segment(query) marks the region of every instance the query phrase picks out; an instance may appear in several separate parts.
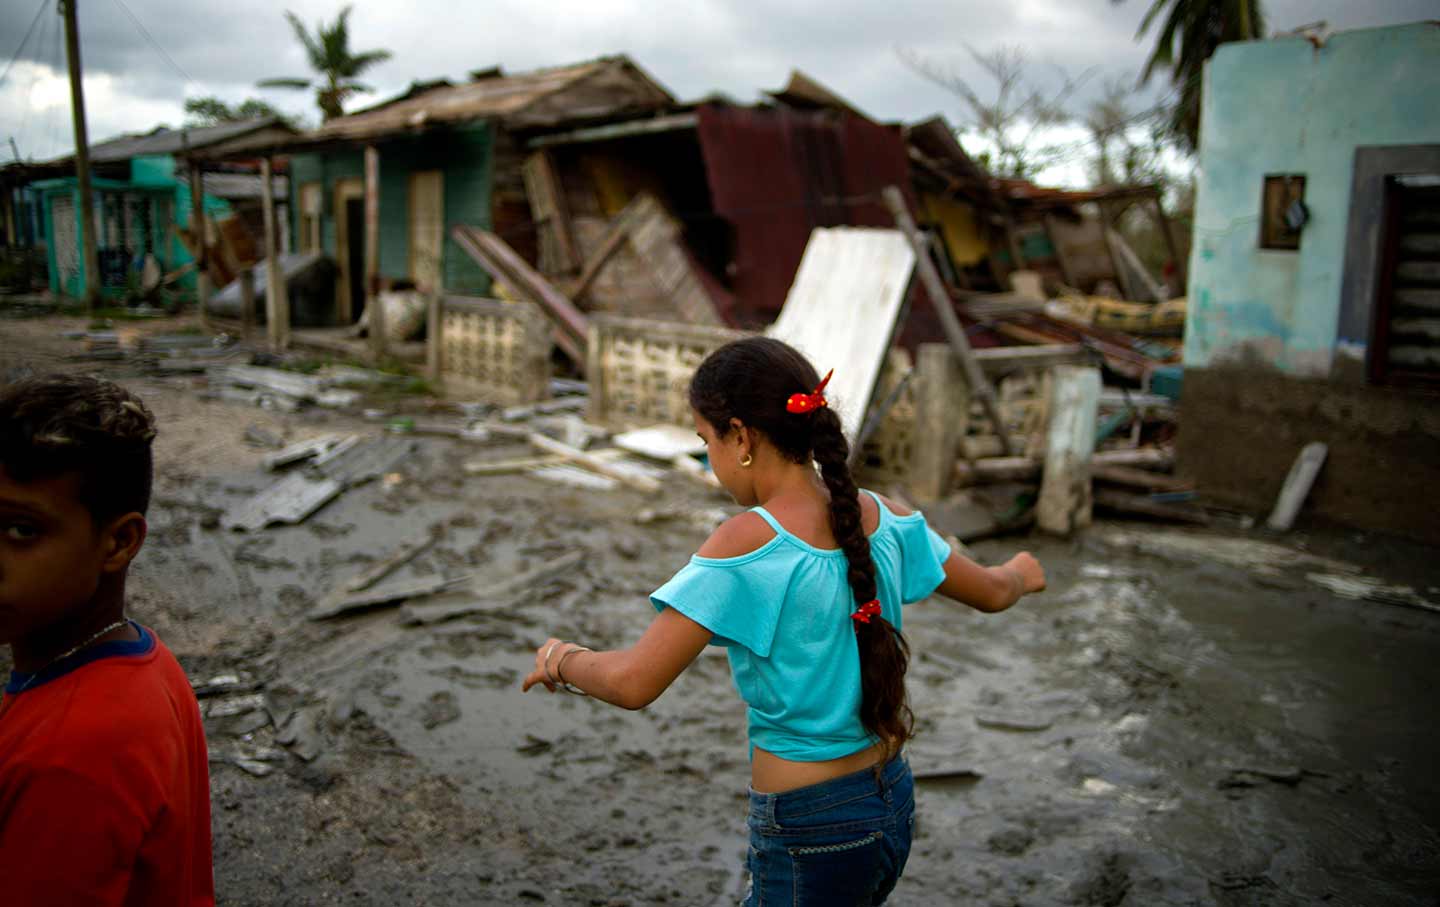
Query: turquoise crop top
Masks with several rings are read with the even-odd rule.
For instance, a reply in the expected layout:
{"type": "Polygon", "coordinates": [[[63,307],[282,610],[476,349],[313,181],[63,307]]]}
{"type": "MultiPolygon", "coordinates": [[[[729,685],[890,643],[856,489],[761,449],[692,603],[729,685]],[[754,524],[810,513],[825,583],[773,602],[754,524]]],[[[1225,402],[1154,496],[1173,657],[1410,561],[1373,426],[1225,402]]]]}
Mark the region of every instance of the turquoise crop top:
{"type": "MultiPolygon", "coordinates": [[[[849,755],[875,743],[858,718],[861,695],[859,656],[850,616],[857,606],[846,577],[848,565],[843,550],[815,548],[788,532],[761,506],[751,510],[764,518],[777,535],[755,551],[731,559],[696,556],[650,597],[657,611],[670,606],[714,633],[711,644],[727,647],[736,689],[748,706],[749,743],[787,760],[822,761],[849,755]]],[[[920,512],[897,517],[872,493],[879,508],[880,521],[870,540],[883,616],[898,629],[901,625],[901,605],[919,601],[931,595],[944,579],[943,562],[952,554],[947,542],[927,526],[920,512]]]]}

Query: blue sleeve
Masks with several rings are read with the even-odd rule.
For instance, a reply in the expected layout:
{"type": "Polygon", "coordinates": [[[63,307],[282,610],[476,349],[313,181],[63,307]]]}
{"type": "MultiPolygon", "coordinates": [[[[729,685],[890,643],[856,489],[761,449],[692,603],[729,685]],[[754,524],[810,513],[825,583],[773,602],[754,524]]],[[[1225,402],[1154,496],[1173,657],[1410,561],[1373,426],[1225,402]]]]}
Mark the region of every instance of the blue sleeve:
{"type": "Polygon", "coordinates": [[[746,557],[730,559],[713,559],[695,557],[649,598],[658,612],[670,606],[714,634],[710,644],[720,646],[741,646],[764,658],[769,655],[780,613],[787,592],[789,571],[781,566],[746,557]]]}
{"type": "Polygon", "coordinates": [[[945,579],[944,564],[952,552],[948,542],[926,524],[923,518],[918,514],[897,520],[897,534],[899,538],[901,555],[901,595],[903,604],[911,604],[929,597],[945,579]]]}

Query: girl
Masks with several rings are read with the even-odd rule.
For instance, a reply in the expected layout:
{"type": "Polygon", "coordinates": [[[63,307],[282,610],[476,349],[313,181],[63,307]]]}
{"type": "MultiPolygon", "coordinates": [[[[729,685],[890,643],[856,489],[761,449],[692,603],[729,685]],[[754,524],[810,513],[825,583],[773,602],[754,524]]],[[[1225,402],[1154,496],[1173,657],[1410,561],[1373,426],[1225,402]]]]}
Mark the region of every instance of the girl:
{"type": "Polygon", "coordinates": [[[735,683],[747,706],[752,772],[749,821],[751,890],[745,904],[881,904],[894,887],[910,851],[914,784],[902,750],[914,726],[903,683],[910,651],[899,630],[902,606],[937,592],[982,611],[997,612],[1046,586],[1041,566],[1026,552],[1000,567],[983,568],[957,554],[915,514],[870,492],[859,493],[847,466],[849,447],[815,370],[798,351],[772,338],[746,338],[719,348],[701,364],[688,390],[695,423],[717,478],[737,502],[753,508],[721,525],[685,567],[650,597],[659,615],[630,649],[600,652],[551,638],[536,653],[536,668],[522,684],[584,693],[628,709],[640,709],[658,697],[708,644],[727,646],[735,683]]]}

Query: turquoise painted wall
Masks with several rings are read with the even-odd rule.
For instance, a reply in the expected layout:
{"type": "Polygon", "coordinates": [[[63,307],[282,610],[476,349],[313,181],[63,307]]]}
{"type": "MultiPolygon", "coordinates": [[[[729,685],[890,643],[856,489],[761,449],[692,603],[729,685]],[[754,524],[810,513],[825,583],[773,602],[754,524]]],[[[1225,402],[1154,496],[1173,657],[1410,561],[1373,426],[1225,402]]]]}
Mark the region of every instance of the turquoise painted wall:
{"type": "MultiPolygon", "coordinates": [[[[380,144],[380,269],[383,277],[401,279],[409,277],[409,176],[412,171],[441,170],[444,175],[444,217],[446,233],[441,263],[445,290],[456,293],[485,294],[490,290],[490,277],[448,238],[448,226],[459,221],[488,229],[491,225],[491,190],[493,170],[493,144],[491,127],[483,122],[417,137],[398,139],[380,144]]],[[[292,248],[298,248],[301,187],[311,182],[322,182],[324,195],[321,234],[322,248],[332,256],[336,255],[336,219],[343,214],[335,209],[334,186],[339,179],[364,179],[363,154],[359,149],[293,156],[290,166],[292,248]]]]}
{"type": "Polygon", "coordinates": [[[1299,376],[1328,376],[1335,351],[1355,149],[1359,146],[1440,143],[1440,25],[1418,24],[1335,34],[1319,49],[1303,38],[1223,45],[1205,70],[1194,238],[1189,273],[1189,310],[1184,349],[1186,367],[1259,360],[1299,376]],[[1261,250],[1259,244],[1263,181],[1266,175],[1305,175],[1305,200],[1312,219],[1303,230],[1299,251],[1261,250]]]}

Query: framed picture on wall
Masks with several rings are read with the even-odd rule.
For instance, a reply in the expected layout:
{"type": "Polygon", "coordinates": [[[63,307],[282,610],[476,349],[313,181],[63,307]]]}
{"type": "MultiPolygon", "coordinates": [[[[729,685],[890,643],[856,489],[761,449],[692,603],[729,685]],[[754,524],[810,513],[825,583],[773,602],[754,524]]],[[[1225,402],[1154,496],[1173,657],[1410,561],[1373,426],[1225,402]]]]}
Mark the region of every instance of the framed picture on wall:
{"type": "Polygon", "coordinates": [[[1260,248],[1265,249],[1294,251],[1300,248],[1301,231],[1309,218],[1309,213],[1304,201],[1305,179],[1304,175],[1267,175],[1264,179],[1262,202],[1260,248]]]}

